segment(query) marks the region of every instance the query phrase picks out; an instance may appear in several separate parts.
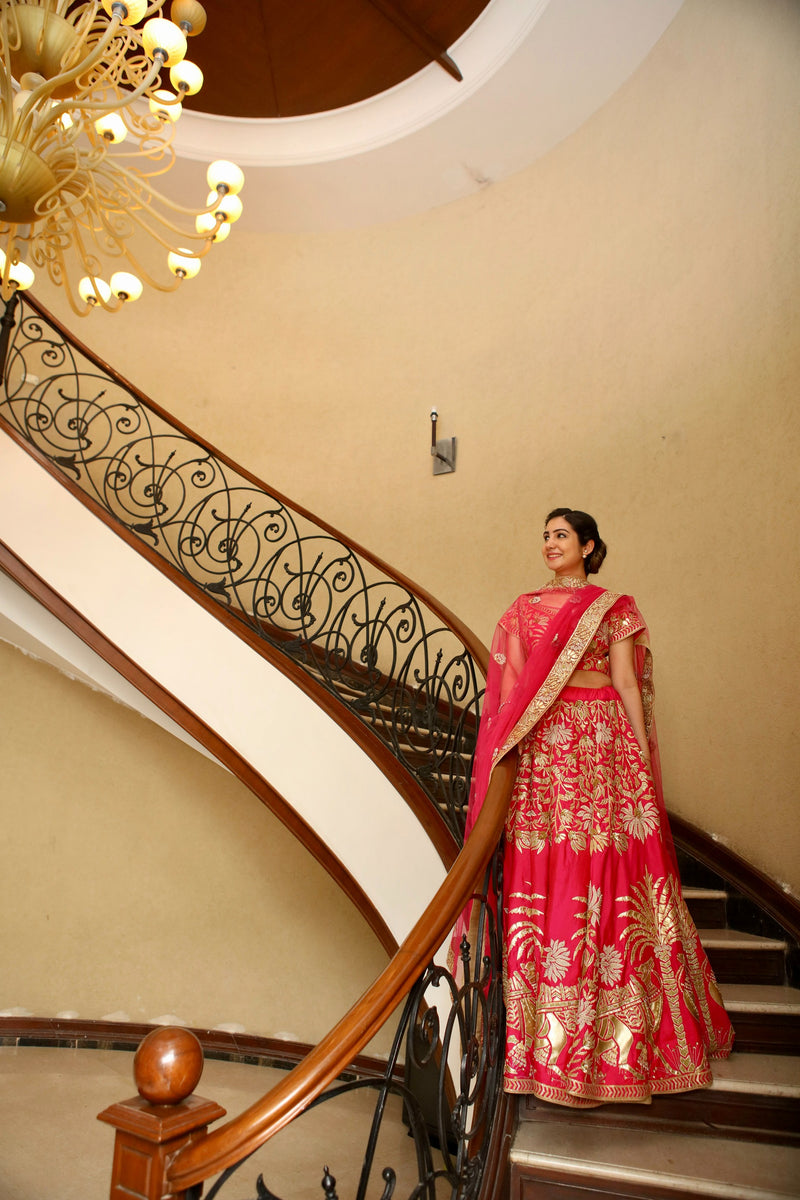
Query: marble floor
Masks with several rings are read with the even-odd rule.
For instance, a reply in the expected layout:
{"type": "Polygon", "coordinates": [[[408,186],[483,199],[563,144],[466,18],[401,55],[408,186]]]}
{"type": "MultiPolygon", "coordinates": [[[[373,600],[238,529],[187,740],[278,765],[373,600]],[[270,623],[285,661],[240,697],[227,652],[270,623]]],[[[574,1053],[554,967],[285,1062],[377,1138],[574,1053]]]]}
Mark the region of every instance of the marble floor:
{"type": "MultiPolygon", "coordinates": [[[[0,1200],[40,1200],[52,1196],[62,1200],[108,1200],[114,1130],[95,1119],[101,1109],[135,1094],[132,1072],[133,1052],[0,1046],[0,1200]]],[[[320,1182],[326,1163],[336,1179],[339,1196],[354,1196],[372,1112],[370,1093],[358,1093],[320,1106],[295,1122],[249,1160],[221,1194],[235,1200],[256,1196],[255,1179],[262,1173],[267,1187],[284,1200],[323,1200],[320,1182]]],[[[221,1104],[232,1117],[260,1097],[284,1072],[268,1068],[208,1059],[198,1093],[221,1104]]],[[[379,1143],[371,1195],[382,1193],[381,1169],[390,1164],[398,1173],[398,1195],[410,1194],[416,1176],[413,1143],[400,1119],[400,1103],[390,1100],[390,1115],[379,1143]]]]}

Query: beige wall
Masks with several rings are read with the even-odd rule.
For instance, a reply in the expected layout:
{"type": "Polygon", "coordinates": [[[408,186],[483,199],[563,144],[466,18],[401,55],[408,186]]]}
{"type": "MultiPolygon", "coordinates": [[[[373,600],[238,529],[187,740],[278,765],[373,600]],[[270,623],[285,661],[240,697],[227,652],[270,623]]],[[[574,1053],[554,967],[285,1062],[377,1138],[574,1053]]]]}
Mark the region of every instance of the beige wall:
{"type": "Polygon", "coordinates": [[[234,234],[178,298],[150,298],[116,318],[94,317],[79,330],[138,384],[249,468],[415,577],[488,639],[496,616],[515,595],[543,580],[538,545],[543,514],[556,503],[594,511],[612,551],[600,582],[634,593],[650,623],[657,664],[658,708],[668,803],[800,892],[796,722],[791,697],[798,523],[795,495],[797,444],[800,140],[800,7],[790,0],[688,0],[638,73],[581,130],[528,170],[454,205],[394,225],[322,235],[234,234]],[[453,477],[431,477],[428,413],[433,402],[440,408],[440,434],[459,436],[459,469],[453,477]]]}
{"type": "Polygon", "coordinates": [[[0,877],[3,959],[0,981],[0,1009],[19,1007],[44,1017],[69,1009],[90,1020],[121,1011],[137,1022],[172,1014],[197,1027],[236,1022],[252,1033],[274,1036],[282,1033],[313,1042],[328,1031],[385,965],[387,956],[339,888],[273,816],[230,774],[127,708],[0,641],[0,726],[3,732],[3,850],[0,877]]]}

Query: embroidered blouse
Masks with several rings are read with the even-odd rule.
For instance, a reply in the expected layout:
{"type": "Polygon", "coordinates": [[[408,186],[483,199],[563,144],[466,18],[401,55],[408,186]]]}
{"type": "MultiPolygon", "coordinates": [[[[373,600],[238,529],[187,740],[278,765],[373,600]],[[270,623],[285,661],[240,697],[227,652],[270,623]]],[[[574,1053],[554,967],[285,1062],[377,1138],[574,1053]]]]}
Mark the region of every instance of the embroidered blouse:
{"type": "MultiPolygon", "coordinates": [[[[528,657],[545,635],[548,623],[558,611],[563,601],[561,595],[557,604],[548,604],[548,592],[573,590],[570,586],[562,588],[550,586],[540,591],[520,596],[500,620],[500,627],[513,638],[519,639],[524,660],[528,657]]],[[[612,610],[606,615],[576,669],[610,674],[609,649],[611,644],[641,632],[645,624],[632,597],[623,595],[612,610]]]]}

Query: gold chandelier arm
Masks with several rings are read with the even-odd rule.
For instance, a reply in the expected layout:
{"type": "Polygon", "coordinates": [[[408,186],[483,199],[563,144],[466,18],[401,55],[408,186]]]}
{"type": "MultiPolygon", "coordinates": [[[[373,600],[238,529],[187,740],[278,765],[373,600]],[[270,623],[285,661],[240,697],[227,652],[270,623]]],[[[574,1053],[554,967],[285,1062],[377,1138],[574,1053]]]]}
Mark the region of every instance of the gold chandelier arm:
{"type": "MultiPolygon", "coordinates": [[[[130,186],[131,193],[137,197],[138,202],[152,208],[153,200],[177,215],[196,217],[201,214],[213,213],[223,198],[219,195],[213,204],[201,208],[182,205],[142,181],[146,178],[141,172],[129,170],[117,161],[124,156],[115,154],[109,156],[96,173],[103,174],[106,168],[123,176],[130,186]],[[147,193],[147,198],[141,198],[140,193],[144,189],[147,193]]],[[[190,234],[180,227],[164,221],[181,237],[196,236],[196,234],[190,234]]]]}
{"type": "MultiPolygon", "coordinates": [[[[22,139],[30,115],[38,105],[56,90],[62,88],[86,72],[103,58],[107,48],[111,43],[120,26],[120,17],[114,16],[109,24],[107,33],[96,45],[93,51],[75,67],[43,81],[33,89],[16,116],[15,129],[18,138],[22,139]]],[[[42,124],[43,129],[56,122],[63,113],[73,111],[77,108],[93,107],[90,102],[69,100],[57,103],[48,111],[46,121],[42,124]]]]}
{"type": "Polygon", "coordinates": [[[47,123],[54,123],[64,111],[68,114],[77,111],[91,111],[99,114],[124,109],[133,102],[141,98],[152,85],[158,77],[162,65],[157,59],[153,64],[143,82],[137,86],[134,90],[111,102],[97,102],[93,100],[73,100],[60,102],[51,109],[48,115],[51,120],[47,123]]]}
{"type": "MultiPolygon", "coordinates": [[[[179,241],[199,243],[198,249],[190,251],[191,255],[199,258],[205,256],[212,244],[207,234],[198,234],[196,230],[189,230],[177,224],[152,203],[153,199],[161,201],[167,209],[175,209],[179,212],[194,216],[197,210],[183,208],[175,205],[157,193],[137,187],[138,180],[129,173],[125,173],[131,184],[130,197],[124,208],[124,218],[146,233],[168,251],[176,249],[176,245],[166,239],[166,235],[171,234],[179,241]],[[145,190],[147,194],[143,197],[140,190],[145,190]]],[[[113,198],[113,192],[118,190],[118,185],[111,179],[110,194],[104,194],[96,186],[103,181],[104,172],[102,167],[94,173],[90,190],[94,221],[108,231],[115,241],[121,240],[109,220],[109,213],[123,213],[120,196],[113,198]]]]}

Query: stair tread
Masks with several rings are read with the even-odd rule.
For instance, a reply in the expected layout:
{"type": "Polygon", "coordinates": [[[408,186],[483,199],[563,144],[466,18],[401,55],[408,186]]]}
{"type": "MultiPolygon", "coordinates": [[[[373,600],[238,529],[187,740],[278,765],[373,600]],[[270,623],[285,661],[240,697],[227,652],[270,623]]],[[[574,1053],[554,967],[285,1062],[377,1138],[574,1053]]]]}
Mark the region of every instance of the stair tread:
{"type": "Polygon", "coordinates": [[[569,1176],[577,1172],[606,1180],[624,1180],[641,1185],[685,1192],[688,1182],[695,1196],[724,1197],[728,1200],[783,1200],[787,1197],[797,1197],[797,1181],[800,1177],[800,1148],[741,1141],[728,1138],[661,1132],[655,1138],[651,1131],[636,1129],[594,1128],[568,1122],[556,1124],[522,1124],[511,1151],[511,1161],[520,1167],[539,1168],[569,1176]]]}
{"type": "Polygon", "coordinates": [[[800,1059],[789,1055],[779,1055],[738,1053],[734,1051],[727,1060],[717,1060],[712,1063],[713,1079],[711,1091],[719,1091],[745,1093],[753,1095],[776,1096],[800,1100],[800,1059]]]}
{"type": "Polygon", "coordinates": [[[758,1012],[793,1015],[800,1014],[800,990],[787,985],[745,984],[738,983],[719,985],[725,1007],[730,1012],[758,1012]]]}
{"type": "Polygon", "coordinates": [[[684,899],[717,899],[722,900],[727,899],[728,893],[723,889],[717,889],[701,887],[682,887],[682,892],[684,899]]]}
{"type": "Polygon", "coordinates": [[[786,942],[779,939],[723,928],[712,928],[706,929],[702,928],[698,930],[704,948],[745,949],[749,950],[758,949],[781,950],[786,948],[786,942]]]}

